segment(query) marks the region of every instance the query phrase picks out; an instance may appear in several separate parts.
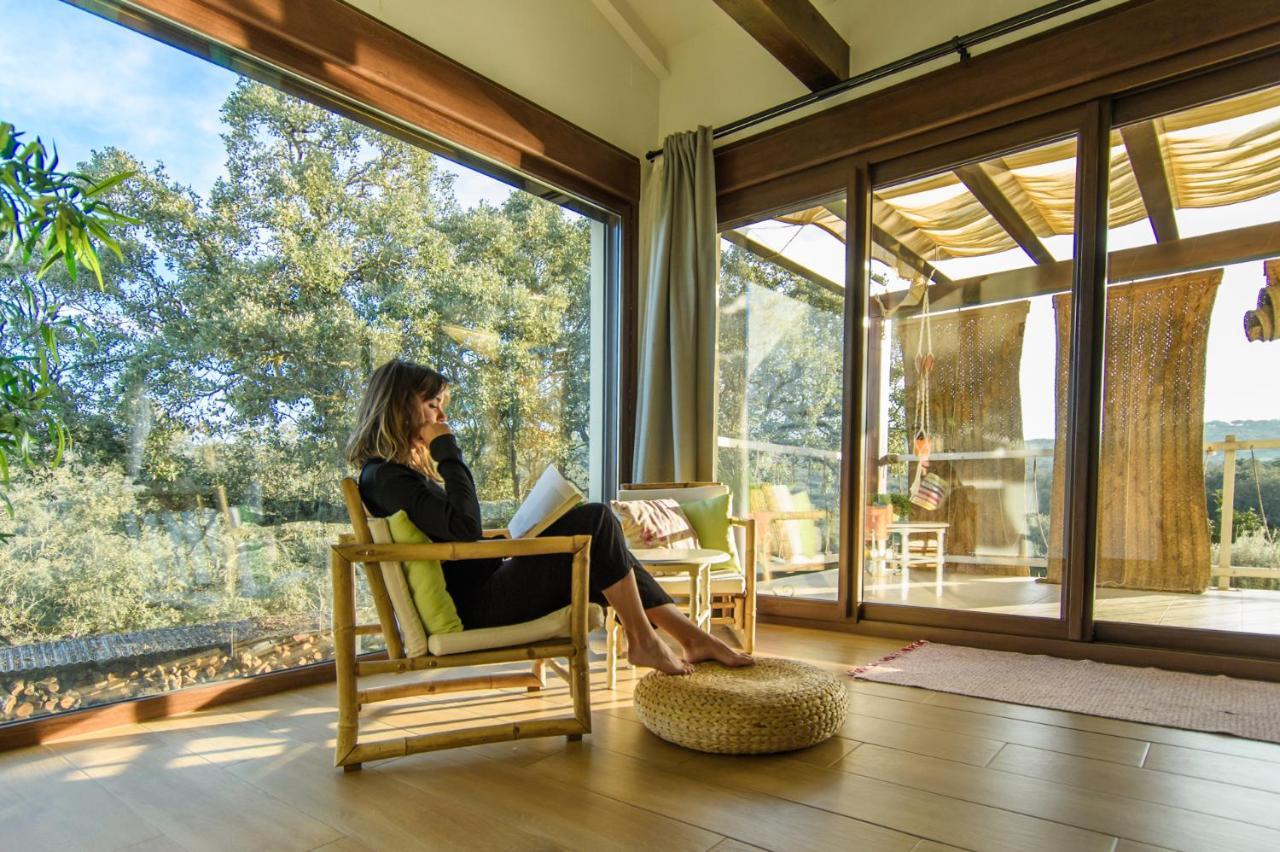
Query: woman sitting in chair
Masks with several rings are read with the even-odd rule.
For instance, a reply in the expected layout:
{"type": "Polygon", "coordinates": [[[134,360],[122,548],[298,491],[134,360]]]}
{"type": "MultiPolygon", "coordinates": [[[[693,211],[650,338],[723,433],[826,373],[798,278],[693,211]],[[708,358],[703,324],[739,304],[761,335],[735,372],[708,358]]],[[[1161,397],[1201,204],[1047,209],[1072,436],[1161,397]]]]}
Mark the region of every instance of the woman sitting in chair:
{"type": "MultiPolygon", "coordinates": [[[[415,525],[433,542],[466,542],[481,539],[482,525],[474,481],[446,419],[450,385],[440,373],[420,365],[394,359],[374,371],[361,404],[356,431],[346,448],[349,462],[360,470],[358,481],[363,502],[373,515],[388,516],[403,509],[415,525]]],[[[750,665],[753,659],[698,628],[673,603],[671,598],[628,551],[620,525],[608,505],[589,502],[570,510],[541,533],[546,536],[590,535],[590,600],[614,608],[627,634],[629,662],[671,674],[688,674],[696,662],[712,659],[731,666],[750,665]],[[654,625],[672,635],[684,649],[680,658],[657,635],[654,625]]],[[[461,560],[443,563],[446,587],[467,629],[501,626],[533,620],[570,604],[571,557],[565,553],[500,559],[461,560]]]]}

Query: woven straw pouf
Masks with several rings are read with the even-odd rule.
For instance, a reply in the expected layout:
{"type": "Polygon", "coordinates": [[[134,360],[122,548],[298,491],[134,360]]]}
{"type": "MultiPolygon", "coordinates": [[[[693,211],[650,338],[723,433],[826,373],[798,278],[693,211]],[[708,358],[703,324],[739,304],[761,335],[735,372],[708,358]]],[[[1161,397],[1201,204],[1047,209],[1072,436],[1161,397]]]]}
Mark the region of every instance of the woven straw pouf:
{"type": "Polygon", "coordinates": [[[730,668],[711,662],[698,664],[694,673],[683,676],[669,676],[653,671],[635,684],[634,706],[645,727],[662,739],[695,750],[714,753],[747,754],[779,752],[809,747],[830,738],[843,725],[848,707],[844,682],[838,676],[807,664],[790,660],[757,657],[754,667],[730,668]]]}

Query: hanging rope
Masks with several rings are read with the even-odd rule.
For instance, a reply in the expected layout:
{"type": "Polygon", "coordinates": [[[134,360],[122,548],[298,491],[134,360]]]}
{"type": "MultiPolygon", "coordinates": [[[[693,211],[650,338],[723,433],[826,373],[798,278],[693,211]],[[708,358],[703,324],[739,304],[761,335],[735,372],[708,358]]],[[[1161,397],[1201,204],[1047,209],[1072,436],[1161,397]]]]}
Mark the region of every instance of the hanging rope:
{"type": "Polygon", "coordinates": [[[930,416],[931,376],[935,361],[932,345],[930,302],[927,288],[922,299],[922,328],[917,340],[917,348],[914,363],[918,378],[915,397],[914,420],[915,429],[914,434],[915,451],[922,465],[927,465],[927,458],[931,443],[930,416]]]}
{"type": "Polygon", "coordinates": [[[1264,539],[1269,541],[1271,538],[1271,533],[1267,518],[1260,481],[1259,471],[1259,467],[1254,448],[1250,445],[1251,464],[1252,474],[1255,485],[1258,504],[1262,522],[1262,530],[1264,539]]]}
{"type": "Polygon", "coordinates": [[[909,493],[912,504],[929,511],[937,510],[946,497],[948,488],[946,481],[936,474],[928,472],[929,458],[932,451],[934,438],[931,428],[930,404],[931,398],[931,375],[935,364],[932,343],[929,285],[930,281],[926,280],[921,305],[921,328],[918,336],[915,363],[917,378],[914,413],[914,449],[917,460],[917,468],[909,493]]]}

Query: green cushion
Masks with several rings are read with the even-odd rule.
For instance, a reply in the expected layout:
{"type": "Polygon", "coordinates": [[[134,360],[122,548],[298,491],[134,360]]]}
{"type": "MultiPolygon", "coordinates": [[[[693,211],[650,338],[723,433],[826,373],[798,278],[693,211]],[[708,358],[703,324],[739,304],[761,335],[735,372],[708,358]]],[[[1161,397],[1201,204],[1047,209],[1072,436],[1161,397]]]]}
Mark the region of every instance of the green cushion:
{"type": "Polygon", "coordinates": [[[721,551],[730,555],[730,562],[726,565],[722,564],[714,566],[717,571],[728,567],[740,573],[742,570],[736,555],[736,548],[731,545],[730,502],[730,495],[726,493],[716,497],[680,504],[681,509],[685,514],[698,537],[699,544],[702,548],[721,551]]]}
{"type": "MultiPolygon", "coordinates": [[[[813,556],[822,553],[822,545],[820,532],[816,521],[809,519],[788,521],[793,525],[798,537],[803,556],[813,556]]],[[[792,507],[794,511],[812,511],[814,507],[807,490],[792,494],[792,507]]]]}
{"type": "MultiPolygon", "coordinates": [[[[428,634],[439,634],[459,632],[464,629],[454,603],[447,591],[442,566],[439,560],[417,560],[403,562],[406,580],[412,594],[416,608],[428,634]]],[[[386,519],[393,542],[407,544],[430,543],[430,539],[415,526],[403,509],[386,519]]]]}

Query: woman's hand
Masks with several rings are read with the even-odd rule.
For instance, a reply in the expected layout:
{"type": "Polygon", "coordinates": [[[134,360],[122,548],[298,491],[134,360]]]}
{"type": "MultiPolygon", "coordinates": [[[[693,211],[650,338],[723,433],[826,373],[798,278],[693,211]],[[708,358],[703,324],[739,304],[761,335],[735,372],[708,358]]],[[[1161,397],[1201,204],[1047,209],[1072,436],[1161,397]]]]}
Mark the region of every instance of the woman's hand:
{"type": "Polygon", "coordinates": [[[434,440],[442,435],[453,434],[451,428],[447,422],[442,421],[425,423],[420,431],[419,436],[423,447],[429,447],[434,440]]]}

